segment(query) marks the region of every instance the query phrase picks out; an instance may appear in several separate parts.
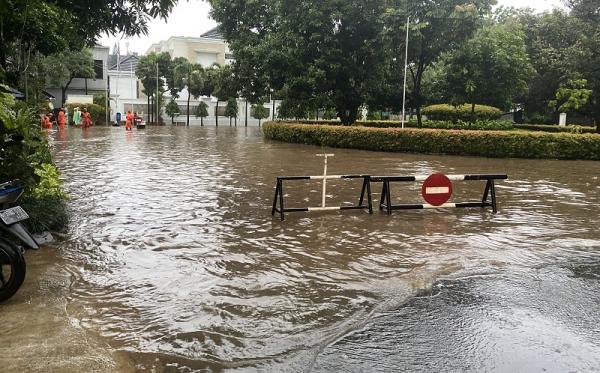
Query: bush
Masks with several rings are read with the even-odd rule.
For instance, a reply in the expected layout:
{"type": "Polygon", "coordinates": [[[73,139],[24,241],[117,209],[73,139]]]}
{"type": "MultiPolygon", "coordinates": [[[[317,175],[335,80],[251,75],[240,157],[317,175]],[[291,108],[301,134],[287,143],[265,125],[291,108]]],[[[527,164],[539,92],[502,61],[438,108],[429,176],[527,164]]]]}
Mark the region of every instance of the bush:
{"type": "Polygon", "coordinates": [[[454,122],[459,121],[490,120],[498,120],[503,114],[501,110],[494,107],[483,105],[475,105],[475,110],[473,114],[472,109],[472,105],[470,104],[455,106],[447,104],[441,104],[437,105],[433,105],[423,108],[422,113],[427,119],[434,120],[450,121],[454,122]]]}
{"type": "MultiPolygon", "coordinates": [[[[427,120],[422,122],[422,128],[447,129],[481,130],[514,130],[513,122],[497,120],[478,120],[474,122],[467,122],[460,120],[456,122],[448,121],[427,120]]],[[[370,120],[357,122],[352,126],[357,126],[381,128],[402,128],[402,122],[398,121],[383,121],[370,120]]],[[[322,125],[342,125],[342,123],[338,121],[325,121],[303,120],[294,123],[322,125]]],[[[405,123],[405,128],[417,128],[417,121],[410,121],[405,123]]]]}
{"type": "Polygon", "coordinates": [[[521,124],[513,126],[517,129],[525,130],[530,131],[549,132],[554,133],[595,133],[596,129],[592,127],[588,127],[573,125],[563,127],[556,125],[547,125],[525,124],[521,124]]]}
{"type": "Polygon", "coordinates": [[[579,159],[600,160],[600,135],[588,134],[557,134],[514,131],[475,131],[453,130],[375,128],[314,125],[269,122],[264,125],[263,133],[266,138],[280,141],[336,147],[381,151],[467,155],[508,158],[512,157],[520,158],[579,159]]]}
{"type": "Polygon", "coordinates": [[[90,114],[93,124],[101,124],[105,123],[106,115],[104,108],[102,106],[95,104],[86,104],[72,103],[66,105],[70,118],[69,120],[72,122],[72,116],[76,107],[78,107],[83,113],[83,109],[86,108],[90,114]]]}

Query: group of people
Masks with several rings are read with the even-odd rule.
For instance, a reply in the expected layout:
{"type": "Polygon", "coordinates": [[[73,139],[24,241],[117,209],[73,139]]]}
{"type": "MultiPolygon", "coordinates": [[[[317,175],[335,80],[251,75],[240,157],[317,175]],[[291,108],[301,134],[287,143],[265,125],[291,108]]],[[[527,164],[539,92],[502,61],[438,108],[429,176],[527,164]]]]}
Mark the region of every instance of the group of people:
{"type": "MultiPolygon", "coordinates": [[[[64,129],[67,123],[68,119],[68,114],[65,109],[66,108],[61,107],[58,111],[56,118],[52,112],[48,113],[43,116],[41,125],[43,129],[52,129],[55,123],[59,129],[64,129]]],[[[73,122],[77,127],[88,128],[92,126],[92,119],[90,114],[85,107],[81,112],[79,108],[75,108],[72,119],[73,119],[73,122]]]]}

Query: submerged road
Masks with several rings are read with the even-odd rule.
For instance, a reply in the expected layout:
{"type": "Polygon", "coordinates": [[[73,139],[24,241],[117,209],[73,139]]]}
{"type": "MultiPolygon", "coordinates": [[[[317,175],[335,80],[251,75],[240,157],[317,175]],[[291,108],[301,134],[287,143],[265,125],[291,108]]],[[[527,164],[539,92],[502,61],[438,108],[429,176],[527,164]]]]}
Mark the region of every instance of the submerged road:
{"type": "MultiPolygon", "coordinates": [[[[90,372],[139,371],[174,372],[202,371],[279,372],[595,372],[600,368],[600,235],[598,228],[600,196],[600,162],[526,160],[381,153],[315,147],[264,141],[257,127],[163,127],[125,133],[123,128],[72,129],[51,135],[56,160],[64,178],[73,220],[69,232],[56,243],[38,252],[27,252],[29,276],[19,294],[0,307],[0,371],[90,372]],[[269,216],[277,175],[317,175],[322,173],[322,161],[315,153],[336,153],[329,161],[330,174],[414,175],[438,171],[450,174],[479,173],[507,173],[511,179],[497,183],[499,214],[479,209],[395,212],[392,216],[355,211],[287,215],[285,223],[269,216]]],[[[287,206],[320,205],[320,182],[301,182],[285,185],[287,206]]],[[[330,180],[328,204],[357,203],[362,181],[330,180]]],[[[456,183],[454,200],[480,199],[484,182],[456,183]]],[[[421,203],[418,183],[394,186],[397,201],[421,203]]],[[[380,185],[372,191],[378,201],[380,185]]]]}

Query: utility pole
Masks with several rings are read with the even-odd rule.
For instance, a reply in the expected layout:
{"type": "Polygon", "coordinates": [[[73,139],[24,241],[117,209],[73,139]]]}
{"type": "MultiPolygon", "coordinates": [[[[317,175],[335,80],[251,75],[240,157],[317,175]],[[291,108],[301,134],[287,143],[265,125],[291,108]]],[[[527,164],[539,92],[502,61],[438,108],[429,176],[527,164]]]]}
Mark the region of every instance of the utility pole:
{"type": "Polygon", "coordinates": [[[409,33],[409,29],[410,17],[407,17],[406,31],[405,54],[405,60],[404,79],[403,94],[402,117],[402,128],[406,127],[405,126],[405,113],[406,95],[407,77],[408,57],[408,53],[409,33]]]}
{"type": "Polygon", "coordinates": [[[158,126],[159,118],[159,112],[160,108],[159,97],[159,66],[157,61],[156,66],[157,79],[156,96],[156,123],[158,126]]]}

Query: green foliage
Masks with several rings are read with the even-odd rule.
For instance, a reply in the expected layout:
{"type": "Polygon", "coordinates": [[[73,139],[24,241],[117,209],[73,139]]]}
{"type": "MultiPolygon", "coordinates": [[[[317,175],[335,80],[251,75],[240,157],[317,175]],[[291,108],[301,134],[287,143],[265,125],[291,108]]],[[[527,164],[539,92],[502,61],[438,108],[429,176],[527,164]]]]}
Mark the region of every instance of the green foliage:
{"type": "Polygon", "coordinates": [[[600,136],[593,134],[559,134],[517,131],[478,131],[419,129],[370,128],[355,126],[335,126],[292,124],[269,122],[263,126],[263,134],[268,139],[289,142],[334,147],[381,151],[462,155],[508,158],[578,159],[593,160],[600,160],[600,136]]]}
{"type": "Polygon", "coordinates": [[[37,199],[53,198],[62,199],[67,199],[67,195],[63,191],[62,187],[63,183],[60,179],[60,174],[57,168],[52,163],[45,163],[38,166],[34,171],[39,179],[38,183],[31,189],[31,196],[37,199]]]}
{"type": "Polygon", "coordinates": [[[69,51],[58,53],[48,56],[45,60],[46,67],[48,74],[49,83],[54,86],[61,88],[62,94],[61,102],[64,106],[66,99],[66,92],[73,79],[78,78],[95,78],[95,73],[93,56],[89,50],[85,49],[78,51],[69,51]]]}
{"type": "Polygon", "coordinates": [[[575,80],[570,80],[564,85],[560,86],[555,95],[556,99],[549,102],[549,106],[559,112],[571,112],[576,111],[588,104],[592,96],[593,92],[591,89],[587,89],[587,80],[583,79],[579,79],[575,80]]]}
{"type": "Polygon", "coordinates": [[[19,180],[26,186],[26,192],[24,197],[20,202],[31,217],[26,223],[32,231],[37,232],[49,229],[54,230],[62,229],[66,226],[68,218],[65,202],[66,195],[62,190],[58,171],[52,163],[52,159],[46,136],[41,130],[34,111],[24,107],[16,108],[12,97],[0,89],[0,181],[19,180]]]}
{"type": "Polygon", "coordinates": [[[51,162],[51,156],[46,137],[40,130],[39,121],[33,111],[27,108],[16,109],[14,100],[10,94],[0,92],[0,180],[11,180],[18,179],[28,186],[34,185],[40,180],[34,171],[43,164],[51,162]]]}
{"type": "MultiPolygon", "coordinates": [[[[489,120],[483,119],[473,122],[457,121],[427,120],[422,122],[421,128],[442,129],[479,130],[484,130],[504,131],[516,129],[512,122],[499,120],[489,120]]],[[[354,126],[381,128],[402,128],[403,125],[401,121],[377,120],[369,120],[365,121],[357,121],[354,126]]],[[[296,123],[304,124],[327,125],[342,125],[342,123],[337,121],[331,121],[303,120],[296,123]]],[[[417,128],[419,124],[415,121],[410,121],[403,124],[405,128],[417,128]]]]}
{"type": "Polygon", "coordinates": [[[530,131],[534,131],[556,133],[595,133],[595,127],[587,127],[575,125],[569,125],[564,127],[556,125],[550,125],[528,124],[517,124],[519,125],[514,125],[515,129],[530,131]]]}
{"type": "Polygon", "coordinates": [[[252,115],[254,118],[259,120],[259,124],[260,126],[262,120],[269,117],[269,111],[268,109],[264,107],[264,103],[260,102],[256,103],[258,104],[252,105],[251,109],[252,115]]]}
{"type": "Polygon", "coordinates": [[[208,109],[208,105],[204,102],[202,100],[196,108],[194,113],[197,119],[199,116],[200,118],[204,118],[209,116],[208,109]]]}
{"type": "Polygon", "coordinates": [[[474,37],[467,41],[463,46],[452,53],[449,59],[446,77],[446,84],[451,92],[452,102],[460,104],[467,102],[485,104],[500,107],[506,110],[511,108],[513,103],[527,92],[527,81],[533,72],[526,50],[523,31],[517,23],[506,23],[506,24],[487,26],[482,28],[475,33],[474,37]]]}
{"type": "Polygon", "coordinates": [[[51,197],[36,198],[26,194],[19,202],[20,206],[24,208],[28,213],[31,218],[24,222],[28,230],[33,233],[38,233],[48,231],[64,231],[67,227],[69,223],[69,215],[66,202],[63,198],[51,197]]]}
{"type": "Polygon", "coordinates": [[[227,100],[227,104],[225,110],[225,116],[229,117],[230,118],[237,118],[238,112],[238,107],[237,100],[234,98],[230,98],[227,100]]]}
{"type": "Polygon", "coordinates": [[[502,111],[499,109],[494,107],[483,105],[475,105],[473,109],[472,104],[467,104],[456,106],[445,104],[439,104],[437,105],[433,105],[423,108],[422,112],[427,118],[432,120],[453,121],[488,120],[494,120],[499,119],[502,115],[502,111]]]}
{"type": "Polygon", "coordinates": [[[106,113],[104,107],[96,104],[71,103],[66,105],[65,105],[71,118],[74,112],[74,109],[78,107],[82,113],[85,108],[89,112],[93,123],[104,123],[106,117],[106,113]]]}
{"type": "Polygon", "coordinates": [[[168,116],[171,117],[172,123],[173,125],[174,121],[174,117],[180,113],[180,110],[178,104],[173,100],[171,100],[167,105],[165,108],[165,111],[168,116]]]}

